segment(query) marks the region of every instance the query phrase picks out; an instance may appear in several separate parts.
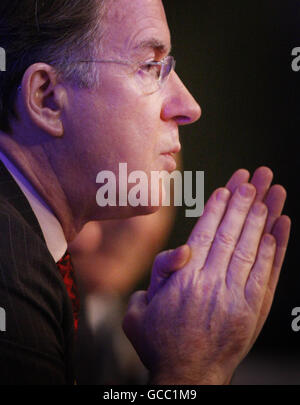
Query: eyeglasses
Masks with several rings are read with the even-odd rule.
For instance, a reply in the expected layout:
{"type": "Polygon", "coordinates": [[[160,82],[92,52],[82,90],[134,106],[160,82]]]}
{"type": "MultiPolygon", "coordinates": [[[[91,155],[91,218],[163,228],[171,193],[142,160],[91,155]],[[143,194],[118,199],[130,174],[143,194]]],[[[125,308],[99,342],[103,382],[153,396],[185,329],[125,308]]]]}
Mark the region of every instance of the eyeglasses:
{"type": "Polygon", "coordinates": [[[77,61],[80,63],[111,63],[129,66],[132,66],[133,70],[138,82],[141,86],[141,88],[144,94],[149,95],[154,93],[161,89],[167,81],[172,71],[175,70],[176,62],[173,56],[169,55],[160,61],[150,61],[144,62],[137,64],[133,64],[132,62],[119,60],[87,60],[77,61]]]}

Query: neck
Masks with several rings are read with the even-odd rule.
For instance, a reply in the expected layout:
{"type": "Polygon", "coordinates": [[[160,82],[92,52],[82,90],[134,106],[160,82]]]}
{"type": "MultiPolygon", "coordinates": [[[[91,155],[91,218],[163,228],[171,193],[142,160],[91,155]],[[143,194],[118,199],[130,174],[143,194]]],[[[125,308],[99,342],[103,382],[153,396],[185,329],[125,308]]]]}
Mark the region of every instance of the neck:
{"type": "Polygon", "coordinates": [[[61,224],[67,241],[70,242],[77,236],[85,221],[79,221],[77,216],[72,209],[66,194],[63,189],[59,180],[42,145],[37,145],[25,146],[17,141],[14,135],[8,135],[0,132],[0,149],[29,182],[42,199],[48,206],[61,224]]]}

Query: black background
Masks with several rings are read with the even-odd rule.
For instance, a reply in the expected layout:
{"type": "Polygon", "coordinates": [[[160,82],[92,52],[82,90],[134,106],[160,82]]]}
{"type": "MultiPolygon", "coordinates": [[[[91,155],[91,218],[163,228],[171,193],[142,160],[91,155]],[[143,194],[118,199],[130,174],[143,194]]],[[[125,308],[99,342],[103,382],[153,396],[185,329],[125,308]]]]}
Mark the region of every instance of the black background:
{"type": "MultiPolygon", "coordinates": [[[[202,107],[202,116],[199,122],[181,129],[181,140],[183,147],[184,170],[205,170],[205,200],[218,187],[225,185],[228,179],[236,169],[245,168],[252,173],[257,167],[266,165],[274,171],[274,183],[282,184],[287,189],[288,197],[284,213],[292,218],[292,232],[287,255],[270,315],[262,332],[250,355],[256,358],[263,354],[280,366],[282,357],[300,361],[300,333],[293,332],[291,328],[292,317],[291,312],[294,307],[300,307],[300,282],[297,243],[299,239],[298,181],[299,167],[298,143],[300,87],[300,74],[292,71],[292,49],[300,45],[300,2],[293,0],[284,1],[270,0],[233,1],[199,0],[165,0],[164,3],[172,36],[173,54],[177,61],[176,71],[202,107]]],[[[196,220],[185,218],[183,208],[180,212],[168,247],[173,247],[185,242],[196,220]]],[[[289,359],[285,369],[291,381],[293,373],[299,372],[300,367],[289,368],[289,359]]]]}

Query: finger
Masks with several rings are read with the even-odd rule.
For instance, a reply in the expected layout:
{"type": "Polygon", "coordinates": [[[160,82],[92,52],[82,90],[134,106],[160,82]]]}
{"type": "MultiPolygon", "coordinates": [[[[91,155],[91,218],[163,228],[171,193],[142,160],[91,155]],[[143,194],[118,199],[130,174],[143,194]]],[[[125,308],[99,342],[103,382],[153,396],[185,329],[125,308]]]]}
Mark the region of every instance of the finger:
{"type": "Polygon", "coordinates": [[[256,170],[250,182],[256,187],[257,193],[255,201],[264,201],[268,208],[269,213],[265,229],[265,233],[271,233],[272,228],[277,218],[279,218],[282,212],[286,198],[286,191],[282,186],[278,185],[273,186],[269,191],[269,188],[273,179],[273,172],[269,168],[265,167],[261,167],[256,170]]]}
{"type": "Polygon", "coordinates": [[[237,187],[244,183],[246,183],[249,181],[250,175],[250,174],[247,170],[243,169],[240,169],[234,173],[226,185],[226,187],[233,195],[237,188],[237,187]]]}
{"type": "Polygon", "coordinates": [[[286,199],[287,194],[285,189],[282,186],[278,185],[274,185],[269,191],[264,201],[268,208],[269,213],[265,229],[266,234],[267,233],[272,233],[272,229],[276,221],[281,215],[286,199]]]}
{"type": "Polygon", "coordinates": [[[264,299],[261,307],[260,314],[257,324],[256,330],[253,337],[252,344],[253,344],[260,332],[266,320],[271,308],[276,288],[280,274],[286,251],[289,239],[291,226],[291,222],[290,218],[286,216],[283,216],[276,220],[272,233],[276,240],[277,247],[275,257],[271,274],[268,283],[267,289],[265,293],[264,299]]]}
{"type": "Polygon", "coordinates": [[[218,229],[213,243],[205,264],[205,268],[219,273],[222,270],[225,279],[227,268],[232,254],[238,241],[250,208],[255,197],[255,189],[253,185],[247,183],[238,187],[235,193],[231,199],[226,213],[218,229]]]}
{"type": "Polygon", "coordinates": [[[126,335],[136,349],[136,350],[140,350],[139,346],[142,340],[141,335],[142,330],[141,325],[143,320],[144,314],[147,308],[147,291],[136,291],[131,297],[129,302],[127,311],[123,320],[122,327],[126,335]]]}
{"type": "Polygon", "coordinates": [[[225,188],[220,188],[214,192],[206,204],[203,215],[198,221],[193,230],[187,242],[191,249],[192,255],[189,265],[194,268],[201,269],[206,261],[207,256],[212,244],[219,225],[226,211],[227,204],[230,197],[230,192],[225,188]]]}
{"type": "Polygon", "coordinates": [[[255,201],[263,201],[264,198],[268,190],[269,189],[273,179],[273,173],[269,168],[265,167],[260,167],[255,171],[251,180],[251,184],[255,185],[256,191],[256,196],[255,201]]]}
{"type": "Polygon", "coordinates": [[[151,277],[150,287],[148,288],[147,297],[149,303],[153,297],[162,286],[171,274],[177,270],[183,267],[188,262],[191,255],[191,248],[187,245],[183,245],[174,250],[165,251],[160,253],[156,258],[154,262],[151,277]]]}
{"type": "Polygon", "coordinates": [[[275,256],[276,248],[276,241],[273,235],[269,234],[265,234],[262,239],[259,249],[257,259],[249,275],[245,288],[245,297],[250,307],[253,309],[254,313],[260,313],[260,311],[268,284],[275,256]]]}
{"type": "Polygon", "coordinates": [[[240,238],[231,258],[226,278],[226,284],[228,288],[239,288],[244,287],[252,267],[255,262],[259,245],[267,217],[267,207],[262,202],[256,202],[252,207],[246,220],[245,225],[240,238]]]}
{"type": "Polygon", "coordinates": [[[269,282],[269,287],[274,293],[277,284],[282,266],[286,252],[289,239],[291,226],[291,222],[290,218],[286,216],[281,216],[276,222],[272,231],[272,235],[276,238],[277,249],[276,254],[273,266],[273,270],[269,282]]]}

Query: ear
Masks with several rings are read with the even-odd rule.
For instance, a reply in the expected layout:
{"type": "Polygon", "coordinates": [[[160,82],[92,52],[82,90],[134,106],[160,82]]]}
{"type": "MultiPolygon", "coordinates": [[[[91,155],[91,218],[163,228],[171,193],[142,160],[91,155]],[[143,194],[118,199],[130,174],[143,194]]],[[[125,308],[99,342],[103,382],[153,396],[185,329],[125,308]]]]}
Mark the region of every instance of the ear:
{"type": "Polygon", "coordinates": [[[22,80],[21,93],[25,108],[31,121],[38,127],[52,136],[57,137],[63,136],[64,131],[62,119],[62,113],[67,97],[66,89],[62,85],[57,82],[57,74],[52,67],[44,63],[37,63],[30,66],[26,71],[22,80]]]}

